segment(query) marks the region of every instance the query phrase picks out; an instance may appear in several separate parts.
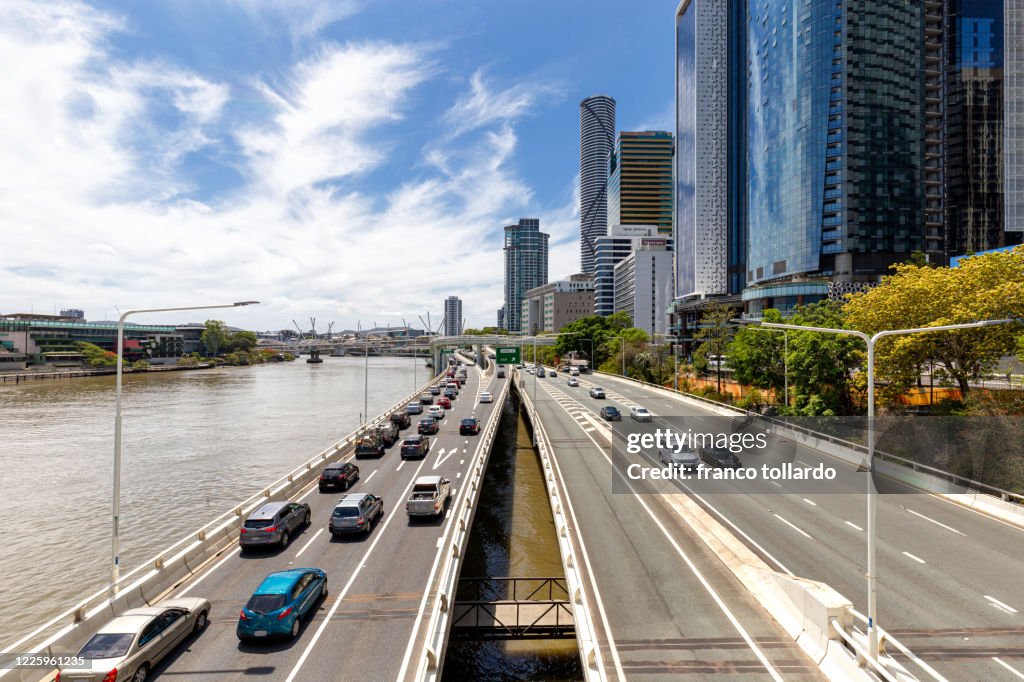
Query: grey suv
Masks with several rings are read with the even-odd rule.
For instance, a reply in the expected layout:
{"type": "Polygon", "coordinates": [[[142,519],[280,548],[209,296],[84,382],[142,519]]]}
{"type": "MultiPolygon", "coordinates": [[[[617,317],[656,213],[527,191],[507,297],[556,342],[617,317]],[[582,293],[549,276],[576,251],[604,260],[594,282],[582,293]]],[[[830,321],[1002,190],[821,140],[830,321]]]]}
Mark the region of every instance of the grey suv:
{"type": "Polygon", "coordinates": [[[300,529],[309,526],[311,518],[311,512],[309,504],[284,501],[274,501],[263,504],[248,517],[241,528],[239,544],[241,548],[272,545],[287,546],[292,535],[300,529]]]}
{"type": "Polygon", "coordinates": [[[382,498],[371,494],[361,493],[350,493],[341,498],[333,511],[328,528],[329,532],[335,537],[347,533],[369,533],[375,524],[384,514],[382,498]]]}

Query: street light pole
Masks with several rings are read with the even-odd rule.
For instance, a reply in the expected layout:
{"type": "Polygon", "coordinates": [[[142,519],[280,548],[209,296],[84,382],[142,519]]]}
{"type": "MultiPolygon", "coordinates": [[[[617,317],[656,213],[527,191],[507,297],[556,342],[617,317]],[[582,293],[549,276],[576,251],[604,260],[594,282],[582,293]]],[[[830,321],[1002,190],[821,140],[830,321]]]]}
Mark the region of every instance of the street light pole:
{"type": "Polygon", "coordinates": [[[115,385],[115,422],[113,478],[112,525],[111,584],[112,593],[116,594],[118,589],[117,584],[119,580],[119,535],[122,446],[122,389],[124,334],[125,322],[129,315],[159,312],[172,312],[239,307],[258,304],[258,301],[244,301],[231,304],[127,310],[118,319],[116,376],[115,385]]]}
{"type": "Polygon", "coordinates": [[[877,662],[879,655],[879,645],[877,615],[876,512],[876,499],[877,493],[874,483],[875,420],[875,345],[879,339],[890,336],[976,328],[1004,324],[1019,321],[1015,319],[1000,319],[948,325],[897,330],[884,330],[870,336],[863,332],[852,330],[802,326],[782,323],[762,322],[760,326],[778,329],[821,332],[855,336],[864,340],[867,346],[868,434],[868,470],[867,503],[868,567],[867,571],[868,587],[868,657],[877,662]]]}

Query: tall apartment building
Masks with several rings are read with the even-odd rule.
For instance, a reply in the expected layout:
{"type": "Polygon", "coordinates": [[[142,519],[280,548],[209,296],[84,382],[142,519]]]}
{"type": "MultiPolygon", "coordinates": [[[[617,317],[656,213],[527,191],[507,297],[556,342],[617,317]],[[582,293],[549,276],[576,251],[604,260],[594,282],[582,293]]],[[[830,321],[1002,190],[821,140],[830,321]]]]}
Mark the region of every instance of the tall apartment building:
{"type": "Polygon", "coordinates": [[[673,251],[673,240],[665,235],[659,233],[658,227],[653,225],[612,225],[609,230],[609,234],[596,240],[595,259],[595,314],[606,316],[615,312],[614,283],[614,271],[616,264],[638,249],[645,247],[673,251]]]}
{"type": "Polygon", "coordinates": [[[531,334],[557,331],[566,325],[578,319],[594,314],[594,276],[589,274],[574,274],[568,279],[548,283],[527,291],[522,304],[522,322],[523,330],[531,334]]]}
{"type": "Polygon", "coordinates": [[[1005,230],[1018,240],[1024,232],[1024,0],[1005,0],[1004,33],[1004,145],[1004,166],[1005,230]]]}
{"type": "Polygon", "coordinates": [[[621,132],[610,160],[607,194],[607,208],[608,224],[656,225],[660,233],[671,237],[673,214],[673,191],[672,172],[673,138],[672,133],[661,131],[644,131],[640,132],[621,132]]]}
{"type": "Polygon", "coordinates": [[[666,309],[673,299],[673,253],[663,247],[640,247],[614,266],[614,312],[624,312],[628,314],[633,326],[644,330],[650,335],[665,334],[667,326],[666,309]]]}
{"type": "Polygon", "coordinates": [[[615,117],[616,101],[607,95],[596,95],[583,99],[580,104],[580,228],[581,272],[593,274],[595,266],[595,240],[607,233],[607,197],[608,163],[615,143],[615,117]]]}
{"type": "Polygon", "coordinates": [[[462,302],[457,296],[449,296],[445,301],[444,305],[445,317],[445,336],[457,336],[462,334],[463,330],[463,323],[462,302]]]}
{"type": "Polygon", "coordinates": [[[539,231],[539,219],[523,218],[514,225],[504,227],[504,307],[506,328],[510,331],[522,331],[521,320],[522,300],[527,291],[548,282],[548,245],[549,235],[539,231]]]}

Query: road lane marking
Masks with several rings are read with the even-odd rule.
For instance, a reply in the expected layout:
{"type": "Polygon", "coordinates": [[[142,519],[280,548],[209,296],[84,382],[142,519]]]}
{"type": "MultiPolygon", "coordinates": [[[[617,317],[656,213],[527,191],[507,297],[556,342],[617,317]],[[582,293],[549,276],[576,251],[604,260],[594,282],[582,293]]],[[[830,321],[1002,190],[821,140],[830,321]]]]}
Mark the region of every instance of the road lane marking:
{"type": "Polygon", "coordinates": [[[813,541],[813,538],[807,533],[789,521],[785,519],[776,513],[772,513],[775,517],[801,534],[813,541]]]}
{"type": "Polygon", "coordinates": [[[857,530],[862,532],[863,528],[849,521],[844,521],[845,524],[857,530]]]}
{"type": "Polygon", "coordinates": [[[230,552],[211,568],[205,571],[194,581],[177,594],[177,597],[184,597],[195,587],[229,560],[240,555],[241,547],[237,547],[232,551],[230,552]]]}
{"type": "Polygon", "coordinates": [[[805,502],[812,506],[817,506],[817,504],[811,500],[807,498],[802,498],[805,502]]]}
{"type": "Polygon", "coordinates": [[[925,560],[921,559],[918,557],[908,552],[904,551],[901,553],[913,560],[921,564],[926,564],[925,560]]]}
{"type": "Polygon", "coordinates": [[[370,473],[368,477],[364,481],[368,483],[379,470],[374,470],[374,471],[370,473]]]}
{"type": "MultiPolygon", "coordinates": [[[[454,449],[443,457],[439,457],[437,461],[433,465],[432,469],[437,470],[444,461],[453,455],[458,451],[454,449]]],[[[440,453],[443,454],[444,450],[440,453]]]]}
{"type": "Polygon", "coordinates": [[[782,485],[775,481],[770,481],[772,484],[778,487],[783,487],[782,485]]]}
{"type": "Polygon", "coordinates": [[[1010,613],[1014,614],[1018,613],[1018,610],[1006,604],[995,598],[988,595],[984,595],[985,599],[989,600],[992,604],[1001,608],[1005,610],[1010,613]]]}
{"type": "Polygon", "coordinates": [[[958,530],[940,522],[936,520],[930,518],[913,510],[906,508],[908,512],[923,519],[948,530],[955,533],[966,537],[966,535],[958,530]]]}
{"type": "Polygon", "coordinates": [[[997,657],[993,657],[992,661],[993,660],[1006,669],[1024,681],[1024,674],[1009,665],[997,657]]]}
{"type": "Polygon", "coordinates": [[[323,528],[320,528],[306,543],[299,551],[295,556],[296,559],[304,553],[313,542],[324,530],[323,528]]]}
{"type": "Polygon", "coordinates": [[[459,478],[461,478],[461,472],[457,472],[456,476],[457,480],[459,478]]]}
{"type": "Polygon", "coordinates": [[[795,463],[807,468],[813,468],[812,466],[800,460],[795,460],[795,463]]]}
{"type": "Polygon", "coordinates": [[[402,459],[398,466],[397,465],[396,471],[400,471],[401,469],[404,465],[407,460],[403,459],[402,459]]]}

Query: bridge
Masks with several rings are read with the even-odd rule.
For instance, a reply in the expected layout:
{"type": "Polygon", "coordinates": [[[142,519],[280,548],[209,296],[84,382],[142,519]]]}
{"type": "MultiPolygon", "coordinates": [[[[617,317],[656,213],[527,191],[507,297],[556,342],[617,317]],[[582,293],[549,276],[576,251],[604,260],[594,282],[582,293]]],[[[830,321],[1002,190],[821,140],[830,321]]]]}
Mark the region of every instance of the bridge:
{"type": "MultiPolygon", "coordinates": [[[[597,414],[604,405],[648,407],[658,424],[677,414],[702,419],[730,413],[727,407],[619,377],[586,373],[573,388],[561,374],[543,380],[519,371],[498,379],[493,363],[476,363],[425,459],[402,461],[393,449],[380,459],[358,459],[361,476],[355,489],[383,496],[386,515],[368,537],[335,542],[325,530],[337,495],[318,494],[316,478],[324,463],[351,460],[359,429],[121,578],[116,596],[105,590],[91,595],[7,650],[71,653],[116,612],[171,596],[205,596],[213,603],[209,626],[151,672],[223,681],[250,675],[284,681],[317,679],[438,680],[450,637],[515,638],[575,636],[586,680],[747,678],[782,679],[1019,679],[1024,672],[1024,603],[1024,524],[918,490],[880,496],[881,621],[886,630],[883,664],[865,661],[863,489],[830,496],[784,490],[766,494],[701,495],[670,484],[651,494],[624,494],[622,466],[611,458],[612,430],[597,414]],[[461,566],[501,408],[514,389],[520,396],[544,469],[565,577],[505,577],[460,581],[461,566]],[[332,588],[294,641],[261,647],[238,644],[234,631],[239,609],[266,573],[296,566],[315,566],[327,571],[332,588]],[[240,554],[237,530],[249,512],[268,499],[303,500],[311,505],[313,523],[286,548],[268,553],[240,554]],[[437,473],[453,481],[454,497],[447,514],[435,524],[409,524],[400,508],[417,476],[437,473]],[[471,415],[482,419],[479,436],[458,436],[458,420],[471,415]],[[588,388],[601,385],[606,399],[590,398],[588,388]],[[478,403],[483,390],[494,395],[494,403],[478,403]]],[[[795,435],[797,459],[809,466],[825,463],[857,469],[835,446],[795,435]]],[[[508,337],[436,339],[431,348],[474,346],[479,358],[490,345],[509,345],[508,337]]],[[[40,680],[40,670],[0,670],[0,680],[40,680]]],[[[418,390],[377,417],[371,425],[418,397],[418,390]]]]}

